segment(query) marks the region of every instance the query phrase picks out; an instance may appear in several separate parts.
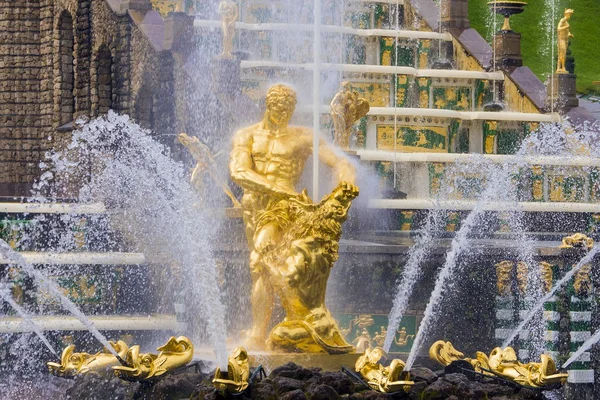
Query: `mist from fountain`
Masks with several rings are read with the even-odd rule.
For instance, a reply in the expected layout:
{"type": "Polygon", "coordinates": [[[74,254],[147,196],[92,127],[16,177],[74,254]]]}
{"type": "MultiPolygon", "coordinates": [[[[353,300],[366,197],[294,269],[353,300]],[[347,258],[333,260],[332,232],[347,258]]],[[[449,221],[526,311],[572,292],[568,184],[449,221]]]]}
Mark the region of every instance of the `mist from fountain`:
{"type": "Polygon", "coordinates": [[[565,276],[555,283],[553,285],[552,289],[541,298],[532,308],[517,327],[516,327],[502,344],[502,348],[509,346],[512,342],[521,332],[524,327],[535,315],[539,311],[543,308],[545,302],[549,301],[559,289],[569,282],[578,271],[584,266],[593,260],[593,259],[600,250],[600,246],[596,246],[584,257],[569,271],[565,275],[565,276]]]}
{"type": "Polygon", "coordinates": [[[412,347],[406,363],[406,370],[410,370],[413,365],[426,337],[433,326],[440,312],[440,305],[445,293],[452,288],[451,278],[459,275],[459,258],[468,248],[468,236],[476,227],[485,223],[484,204],[495,199],[503,193],[510,193],[506,186],[510,181],[509,177],[513,167],[505,164],[500,168],[494,165],[485,165],[485,160],[481,160],[477,169],[486,173],[486,187],[483,194],[467,217],[462,223],[460,228],[453,239],[445,262],[440,271],[436,280],[434,289],[431,295],[412,347]]]}
{"type": "MultiPolygon", "coordinates": [[[[24,259],[22,255],[13,250],[5,241],[0,239],[0,253],[5,259],[21,268],[36,281],[39,285],[43,287],[60,301],[65,308],[67,310],[78,319],[101,344],[117,358],[120,358],[113,347],[109,344],[107,339],[98,331],[94,325],[74,303],[67,297],[63,294],[56,284],[42,273],[36,269],[24,259]]],[[[54,355],[57,352],[53,351],[54,355]]]]}
{"type": "MultiPolygon", "coordinates": [[[[467,172],[477,170],[485,176],[485,189],[477,199],[475,206],[464,221],[453,239],[445,262],[437,277],[435,285],[406,363],[407,370],[412,367],[423,343],[440,312],[440,304],[445,294],[452,289],[454,277],[459,276],[459,258],[468,248],[468,237],[478,226],[486,224],[484,211],[488,202],[501,200],[513,204],[516,211],[509,222],[520,243],[517,249],[518,256],[528,264],[528,276],[531,286],[527,292],[530,304],[535,302],[528,314],[521,322],[510,340],[505,341],[504,347],[508,346],[521,329],[538,313],[543,304],[550,296],[541,296],[541,283],[538,269],[533,258],[533,244],[524,231],[521,221],[516,189],[511,178],[515,172],[528,166],[523,157],[548,156],[560,156],[566,158],[585,155],[591,163],[596,160],[600,149],[595,143],[593,133],[587,130],[574,135],[569,124],[561,125],[542,125],[537,131],[529,135],[523,142],[515,157],[501,164],[486,163],[475,155],[463,163],[456,163],[451,165],[457,171],[445,175],[452,176],[460,175],[460,171],[467,172]]],[[[543,326],[535,326],[534,352],[542,351],[543,326]]],[[[570,271],[565,282],[577,271],[570,271]]],[[[452,185],[447,185],[448,189],[452,191],[452,185]]]]}
{"type": "MultiPolygon", "coordinates": [[[[523,213],[518,211],[509,214],[508,223],[511,231],[515,236],[514,240],[517,246],[517,256],[519,261],[523,262],[527,265],[526,290],[524,294],[524,308],[528,310],[532,308],[539,300],[543,296],[542,279],[541,272],[539,264],[535,258],[534,241],[526,232],[523,222],[523,213]]],[[[528,340],[531,346],[529,350],[529,359],[537,359],[545,350],[545,325],[543,322],[543,313],[539,312],[529,325],[529,330],[530,334],[528,340]]]]}
{"type": "Polygon", "coordinates": [[[53,355],[58,356],[58,354],[43,333],[42,329],[35,323],[27,311],[16,302],[13,298],[12,294],[8,288],[4,286],[0,286],[0,298],[8,303],[23,320],[23,325],[28,329],[34,332],[38,337],[50,351],[53,355]]]}
{"type": "MultiPolygon", "coordinates": [[[[133,123],[128,117],[109,112],[106,116],[90,121],[73,133],[72,140],[66,149],[49,154],[53,168],[44,174],[37,186],[38,194],[51,198],[58,195],[57,188],[82,186],[78,193],[72,193],[80,204],[101,203],[107,207],[104,231],[118,232],[124,237],[125,245],[92,232],[87,240],[104,247],[106,252],[116,245],[127,246],[132,250],[143,252],[148,263],[155,265],[153,301],[163,310],[172,310],[175,303],[185,305],[186,333],[197,344],[207,338],[214,351],[218,365],[227,367],[225,308],[222,302],[212,250],[219,227],[218,217],[211,216],[209,211],[197,206],[199,196],[190,185],[183,165],[173,160],[169,150],[154,139],[150,132],[133,123]]],[[[56,241],[68,247],[72,242],[72,232],[56,229],[50,235],[61,238],[56,241]]],[[[140,296],[144,295],[144,286],[150,282],[139,282],[140,296]]],[[[64,216],[71,223],[79,216],[64,216]]]]}

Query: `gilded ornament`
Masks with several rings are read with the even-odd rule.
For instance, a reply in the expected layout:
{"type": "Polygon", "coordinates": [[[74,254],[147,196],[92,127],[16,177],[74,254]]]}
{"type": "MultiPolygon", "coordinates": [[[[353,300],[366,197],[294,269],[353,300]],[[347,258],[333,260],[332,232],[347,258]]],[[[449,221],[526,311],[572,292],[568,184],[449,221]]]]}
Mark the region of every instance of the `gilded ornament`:
{"type": "Polygon", "coordinates": [[[562,239],[562,243],[560,248],[585,248],[589,250],[594,247],[594,240],[584,234],[580,233],[576,233],[573,235],[569,236],[562,239]]]}
{"type": "Polygon", "coordinates": [[[338,146],[345,150],[349,149],[350,139],[354,125],[357,121],[366,116],[370,109],[369,102],[363,98],[359,98],[357,93],[352,91],[349,82],[343,82],[341,90],[335,95],[330,104],[331,110],[331,116],[334,127],[334,143],[338,146]]]}
{"type": "Polygon", "coordinates": [[[367,330],[363,328],[360,334],[356,337],[352,343],[355,347],[355,351],[359,353],[363,352],[367,349],[371,348],[372,340],[371,336],[367,330]]]}
{"type": "MultiPolygon", "coordinates": [[[[63,351],[61,355],[61,360],[60,364],[48,361],[47,365],[51,374],[61,377],[68,378],[91,372],[103,374],[110,374],[112,367],[121,365],[120,361],[109,351],[105,349],[101,352],[95,354],[83,353],[75,353],[75,345],[70,343],[63,351]]],[[[125,358],[129,348],[125,342],[119,340],[118,342],[108,342],[123,360],[125,358]]]]}
{"type": "Polygon", "coordinates": [[[287,347],[296,339],[308,351],[324,351],[329,345],[331,350],[347,352],[353,348],[343,339],[339,329],[324,304],[324,296],[329,270],[337,258],[338,241],[341,234],[341,224],[345,219],[352,199],[358,195],[358,189],[354,186],[355,170],[348,160],[338,155],[321,139],[318,151],[320,160],[333,169],[339,182],[343,182],[318,204],[314,204],[305,191],[299,193],[295,187],[313,150],[313,132],[308,128],[288,125],[296,106],[296,92],[284,85],[275,85],[267,91],[265,115],[259,123],[242,129],[235,134],[230,159],[231,178],[244,189],[242,205],[250,256],[250,268],[252,283],[251,295],[253,326],[246,334],[246,347],[264,350],[271,321],[276,292],[280,298],[287,317],[285,322],[274,329],[269,336],[272,346],[287,347]],[[327,336],[323,342],[322,332],[327,336]]]}
{"type": "Polygon", "coordinates": [[[408,371],[404,371],[405,364],[402,360],[396,359],[392,360],[389,366],[384,366],[380,363],[382,359],[386,354],[382,348],[377,347],[373,349],[366,349],[363,355],[360,356],[356,362],[355,369],[363,378],[372,389],[384,393],[391,393],[401,391],[408,392],[414,383],[410,379],[410,375],[408,371]]]}
{"type": "Polygon", "coordinates": [[[209,174],[213,180],[217,183],[231,200],[234,207],[241,207],[241,205],[226,183],[220,178],[217,166],[213,156],[207,146],[196,137],[192,137],[184,133],[178,134],[178,141],[185,146],[196,161],[196,166],[193,168],[190,180],[191,186],[200,194],[202,202],[204,200],[206,188],[204,186],[203,179],[205,174],[209,174]]]}
{"type": "Polygon", "coordinates": [[[557,69],[555,73],[564,74],[568,73],[565,67],[566,57],[567,52],[569,44],[569,39],[574,37],[570,30],[570,26],[568,21],[575,10],[571,9],[565,9],[564,13],[564,17],[560,20],[557,29],[558,51],[557,69]]]}
{"type": "Polygon", "coordinates": [[[112,367],[115,376],[128,381],[146,381],[160,376],[168,372],[188,364],[192,360],[194,348],[190,340],[183,336],[177,338],[171,337],[166,344],[157,348],[158,354],[148,353],[140,353],[140,348],[138,345],[132,346],[126,354],[125,359],[127,366],[120,365],[112,367]]]}
{"type": "Polygon", "coordinates": [[[477,352],[477,359],[464,358],[464,354],[456,350],[450,342],[438,341],[431,346],[429,352],[430,358],[436,361],[442,365],[447,366],[454,361],[462,360],[470,363],[476,372],[490,376],[497,376],[510,381],[526,386],[537,388],[546,388],[564,384],[569,374],[564,374],[558,373],[554,362],[552,358],[546,354],[542,354],[540,362],[523,363],[519,362],[516,353],[513,348],[509,347],[502,349],[499,347],[493,349],[489,356],[482,352],[477,352]]]}
{"type": "Polygon", "coordinates": [[[502,296],[510,295],[511,291],[511,278],[513,266],[513,262],[506,260],[495,265],[496,269],[497,283],[497,287],[499,295],[502,296]]]}
{"type": "Polygon", "coordinates": [[[540,262],[541,277],[542,279],[543,284],[543,288],[545,292],[549,292],[552,288],[553,279],[553,275],[552,264],[551,264],[547,262],[540,262]]]}
{"type": "Polygon", "coordinates": [[[591,289],[591,264],[586,264],[579,269],[575,274],[574,278],[573,287],[576,293],[580,296],[589,294],[591,289]]]}
{"type": "Polygon", "coordinates": [[[375,336],[373,337],[372,342],[378,347],[383,347],[383,346],[385,342],[385,338],[387,334],[387,330],[385,326],[380,326],[380,331],[376,332],[375,336]]]}
{"type": "Polygon", "coordinates": [[[401,327],[398,331],[397,329],[398,338],[394,337],[394,341],[398,346],[402,347],[407,345],[409,340],[415,337],[415,335],[408,335],[405,327],[401,327]]]}
{"type": "Polygon", "coordinates": [[[250,369],[249,364],[249,360],[247,352],[243,347],[237,347],[228,359],[228,368],[226,373],[222,372],[218,366],[216,369],[212,383],[219,392],[223,394],[228,393],[235,395],[241,393],[247,389],[249,384],[250,369]]]}

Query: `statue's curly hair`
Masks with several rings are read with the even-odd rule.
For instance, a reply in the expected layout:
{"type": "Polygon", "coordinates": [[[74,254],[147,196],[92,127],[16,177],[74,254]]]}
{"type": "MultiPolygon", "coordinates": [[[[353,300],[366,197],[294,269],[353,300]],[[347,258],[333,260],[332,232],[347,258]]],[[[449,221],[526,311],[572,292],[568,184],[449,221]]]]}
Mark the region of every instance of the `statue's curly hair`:
{"type": "Polygon", "coordinates": [[[282,84],[278,84],[271,87],[268,91],[266,95],[266,103],[267,109],[277,105],[283,105],[287,109],[294,109],[297,103],[296,92],[291,88],[282,84]]]}

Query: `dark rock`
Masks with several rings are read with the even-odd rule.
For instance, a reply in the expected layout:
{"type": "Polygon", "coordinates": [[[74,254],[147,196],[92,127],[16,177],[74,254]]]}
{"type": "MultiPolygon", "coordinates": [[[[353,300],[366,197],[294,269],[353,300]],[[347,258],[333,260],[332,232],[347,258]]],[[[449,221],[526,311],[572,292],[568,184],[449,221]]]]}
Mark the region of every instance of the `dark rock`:
{"type": "MultiPolygon", "coordinates": [[[[331,387],[340,395],[355,393],[355,386],[351,379],[345,374],[342,372],[325,372],[320,376],[316,377],[317,382],[320,384],[327,385],[331,387]]],[[[310,379],[316,379],[314,377],[310,379]]]]}
{"type": "Polygon", "coordinates": [[[73,386],[67,390],[67,398],[74,400],[103,400],[108,398],[116,400],[127,400],[134,399],[137,391],[141,388],[141,384],[136,382],[127,382],[113,376],[109,377],[104,377],[94,374],[85,374],[75,378],[73,386]]]}
{"type": "Polygon", "coordinates": [[[425,388],[422,394],[421,400],[432,400],[445,399],[450,396],[454,394],[455,390],[455,386],[449,382],[443,379],[438,379],[433,383],[425,388]]]}
{"type": "Polygon", "coordinates": [[[145,397],[161,399],[162,400],[175,400],[183,398],[189,398],[194,393],[196,388],[207,376],[203,374],[191,373],[182,373],[184,374],[168,375],[158,381],[147,390],[145,392],[145,397]]]}
{"type": "Polygon", "coordinates": [[[484,385],[478,382],[474,381],[469,381],[465,382],[460,382],[457,386],[458,394],[459,398],[478,399],[487,399],[487,392],[483,389],[484,385]]]}
{"type": "Polygon", "coordinates": [[[427,368],[423,367],[413,367],[410,371],[410,376],[413,381],[417,382],[424,381],[430,384],[439,378],[434,372],[427,368]]]}
{"type": "Polygon", "coordinates": [[[363,393],[363,400],[405,400],[409,399],[408,395],[402,391],[388,394],[381,393],[373,390],[363,393]]]}
{"type": "Polygon", "coordinates": [[[445,400],[460,400],[459,397],[457,397],[453,395],[451,396],[450,396],[445,400]]]}
{"type": "Polygon", "coordinates": [[[485,384],[484,389],[489,397],[502,396],[512,396],[514,392],[514,390],[510,387],[506,385],[494,384],[485,384]]]}
{"type": "Polygon", "coordinates": [[[359,393],[352,393],[348,398],[348,400],[364,400],[364,398],[363,394],[359,393]]]}
{"type": "Polygon", "coordinates": [[[268,379],[264,379],[264,380],[251,387],[251,395],[252,399],[261,400],[275,400],[277,397],[275,389],[271,383],[265,381],[268,379]]]}
{"type": "Polygon", "coordinates": [[[216,391],[214,387],[210,381],[205,381],[196,386],[196,387],[193,393],[190,397],[190,400],[201,400],[205,399],[206,396],[210,396],[214,393],[216,393],[216,391]]]}
{"type": "Polygon", "coordinates": [[[273,380],[275,387],[277,393],[280,394],[300,389],[301,391],[304,387],[304,382],[293,378],[283,377],[278,377],[273,380]]]}
{"type": "Polygon", "coordinates": [[[308,369],[291,362],[274,369],[271,373],[269,377],[285,377],[292,378],[304,381],[309,379],[318,373],[319,369],[308,369]]]}
{"type": "Polygon", "coordinates": [[[307,400],[307,398],[303,391],[299,389],[288,392],[279,398],[281,400],[307,400]]]}
{"type": "MultiPolygon", "coordinates": [[[[412,386],[408,394],[409,398],[412,400],[419,400],[421,399],[421,395],[424,390],[428,385],[428,383],[424,381],[416,381],[412,386]]],[[[412,369],[411,372],[412,374],[412,369]]]]}
{"type": "Polygon", "coordinates": [[[460,373],[450,373],[452,374],[447,374],[442,378],[446,381],[455,385],[457,385],[462,382],[467,382],[469,381],[467,377],[464,374],[460,373]]]}
{"type": "Polygon", "coordinates": [[[311,386],[308,391],[308,397],[312,400],[336,400],[341,398],[339,394],[335,390],[333,387],[323,384],[311,386]]]}
{"type": "Polygon", "coordinates": [[[540,400],[545,399],[545,397],[542,393],[542,392],[525,388],[523,388],[514,395],[512,396],[516,399],[531,400],[540,400]]]}

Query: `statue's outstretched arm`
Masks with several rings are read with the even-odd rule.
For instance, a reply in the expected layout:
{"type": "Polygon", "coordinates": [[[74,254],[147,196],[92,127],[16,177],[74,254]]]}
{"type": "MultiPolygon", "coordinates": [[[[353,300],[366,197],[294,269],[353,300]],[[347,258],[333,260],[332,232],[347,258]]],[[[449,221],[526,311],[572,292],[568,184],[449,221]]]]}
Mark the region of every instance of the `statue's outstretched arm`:
{"type": "Polygon", "coordinates": [[[241,186],[242,188],[262,193],[287,197],[293,196],[297,196],[298,194],[275,184],[253,170],[253,163],[251,153],[251,135],[249,132],[239,131],[234,138],[229,167],[232,180],[241,186]]]}
{"type": "Polygon", "coordinates": [[[356,172],[354,167],[346,157],[336,155],[334,149],[321,139],[320,141],[319,154],[320,160],[335,171],[339,183],[340,182],[347,182],[353,184],[356,182],[356,172]]]}

